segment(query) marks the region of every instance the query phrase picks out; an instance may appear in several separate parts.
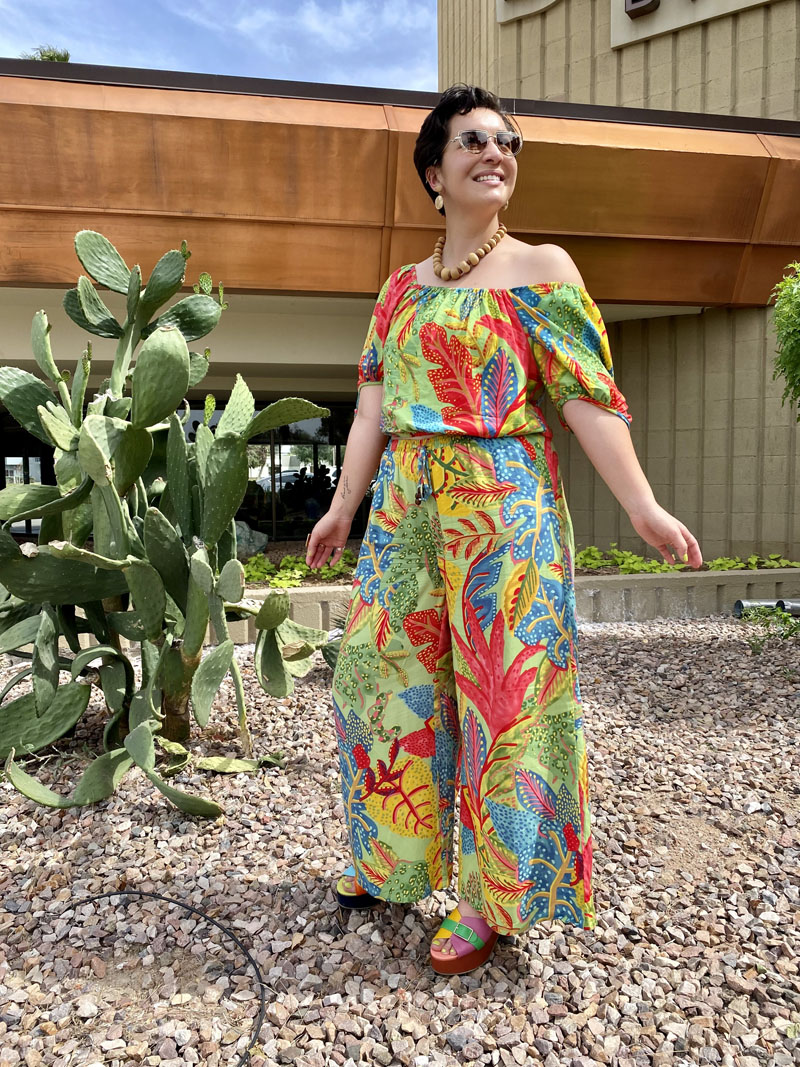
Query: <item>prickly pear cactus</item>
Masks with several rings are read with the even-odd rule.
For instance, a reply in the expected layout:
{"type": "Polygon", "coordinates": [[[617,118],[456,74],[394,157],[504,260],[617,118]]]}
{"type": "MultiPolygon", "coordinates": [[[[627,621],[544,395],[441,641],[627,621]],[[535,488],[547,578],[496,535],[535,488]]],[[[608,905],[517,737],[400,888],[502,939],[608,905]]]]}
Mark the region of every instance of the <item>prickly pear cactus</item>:
{"type": "Polygon", "coordinates": [[[300,398],[283,399],[256,413],[252,394],[240,375],[215,430],[202,425],[193,443],[186,438],[187,391],[201,382],[209,366],[209,352],[189,352],[188,343],[208,335],[227,306],[204,273],[193,294],[164,307],[184,286],[188,249],[170,250],[161,257],[143,287],[140,267],[129,268],[113,244],[100,233],[81,231],[75,238],[75,251],[86,273],[64,297],[65,313],[89,334],[117,340],[112,369],[104,388],[86,403],[92,355],[90,342],[71,376],[59,370],[51,345],[51,328],[44,311],[34,315],[31,342],[37,365],[49,384],[17,367],[0,367],[0,400],[22,427],[53,448],[57,486],[12,486],[0,492],[0,649],[30,659],[0,691],[0,752],[8,780],[24,794],[45,805],[60,807],[90,803],[109,796],[129,768],[136,767],[173,803],[188,814],[215,816],[221,812],[215,802],[185,793],[163,779],[187,763],[191,712],[200,728],[208,722],[216,694],[228,672],[233,678],[242,742],[248,757],[251,749],[241,673],[227,626],[227,616],[255,616],[259,633],[255,670],[266,691],[282,696],[310,666],[310,653],[325,642],[328,634],[293,624],[285,604],[256,608],[244,602],[243,572],[235,557],[235,516],[248,484],[247,443],[254,435],[328,411],[300,398]],[[102,690],[109,716],[104,732],[104,752],[89,764],[72,793],[65,798],[42,785],[14,761],[53,742],[73,727],[88,706],[92,684],[102,690]],[[11,524],[27,518],[41,519],[40,543],[19,546],[9,532],[11,524]],[[117,320],[92,281],[125,296],[125,319],[117,320]],[[129,643],[139,645],[143,681],[137,690],[129,643]],[[203,655],[210,622],[218,644],[203,655]],[[22,682],[33,685],[29,693],[5,699],[22,682]],[[58,685],[62,671],[70,671],[70,682],[58,685]],[[159,773],[159,753],[168,765],[159,773]]]}

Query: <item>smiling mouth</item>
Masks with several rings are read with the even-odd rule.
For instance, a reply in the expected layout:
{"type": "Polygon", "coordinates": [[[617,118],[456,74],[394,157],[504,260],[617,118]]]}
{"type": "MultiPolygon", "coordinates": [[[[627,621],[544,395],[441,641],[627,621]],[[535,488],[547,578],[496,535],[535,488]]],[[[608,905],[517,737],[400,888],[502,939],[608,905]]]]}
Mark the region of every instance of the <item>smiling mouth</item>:
{"type": "Polygon", "coordinates": [[[474,181],[485,184],[500,184],[505,180],[502,176],[495,174],[490,174],[488,175],[481,175],[475,178],[474,181]]]}

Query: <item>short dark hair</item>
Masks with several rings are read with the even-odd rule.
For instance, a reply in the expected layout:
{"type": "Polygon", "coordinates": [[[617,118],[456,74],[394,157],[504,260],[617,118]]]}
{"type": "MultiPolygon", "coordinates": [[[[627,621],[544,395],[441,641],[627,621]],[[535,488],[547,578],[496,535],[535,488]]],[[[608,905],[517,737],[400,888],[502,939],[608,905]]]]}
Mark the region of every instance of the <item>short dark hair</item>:
{"type": "MultiPolygon", "coordinates": [[[[423,185],[431,199],[435,200],[436,194],[427,181],[426,172],[428,168],[439,164],[449,139],[449,121],[455,114],[464,115],[478,108],[492,110],[502,117],[508,129],[515,130],[514,124],[497,97],[491,92],[482,88],[460,83],[449,87],[442,95],[437,105],[424,120],[415,145],[414,163],[423,185]]],[[[439,213],[446,214],[443,208],[439,213]]]]}

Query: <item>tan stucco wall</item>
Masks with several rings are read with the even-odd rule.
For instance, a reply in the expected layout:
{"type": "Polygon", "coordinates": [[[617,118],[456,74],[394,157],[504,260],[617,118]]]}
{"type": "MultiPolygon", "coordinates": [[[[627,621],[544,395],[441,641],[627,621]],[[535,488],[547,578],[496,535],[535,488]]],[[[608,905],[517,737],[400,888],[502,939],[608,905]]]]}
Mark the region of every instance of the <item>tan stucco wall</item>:
{"type": "MultiPolygon", "coordinates": [[[[776,0],[616,49],[611,48],[611,4],[623,5],[623,0],[560,0],[540,12],[500,24],[496,15],[497,0],[439,0],[439,81],[441,89],[457,81],[482,84],[504,95],[524,98],[791,119],[800,118],[800,60],[797,43],[800,26],[800,4],[795,0],[776,0]]],[[[643,25],[651,15],[635,21],[643,25]]]]}
{"type": "MultiPolygon", "coordinates": [[[[609,337],[614,354],[616,378],[628,401],[633,418],[632,435],[636,449],[659,502],[679,516],[698,537],[707,558],[728,554],[783,552],[800,559],[800,517],[797,506],[797,473],[800,469],[800,439],[793,409],[781,404],[782,383],[771,378],[775,345],[770,311],[712,309],[695,316],[633,320],[609,325],[609,337]]],[[[640,540],[573,438],[559,429],[556,440],[578,545],[619,543],[622,547],[642,551],[640,540]]]]}

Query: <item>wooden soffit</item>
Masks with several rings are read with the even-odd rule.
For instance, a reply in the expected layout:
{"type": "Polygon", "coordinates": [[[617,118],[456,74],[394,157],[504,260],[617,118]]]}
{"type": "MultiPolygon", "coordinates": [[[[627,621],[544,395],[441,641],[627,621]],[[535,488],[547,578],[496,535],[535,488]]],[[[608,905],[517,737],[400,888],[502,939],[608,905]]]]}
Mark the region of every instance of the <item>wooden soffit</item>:
{"type": "MultiPolygon", "coordinates": [[[[79,268],[72,246],[73,234],[82,227],[100,230],[114,242],[129,263],[139,262],[146,273],[163,250],[187,241],[196,264],[232,291],[373,294],[393,267],[428,257],[441,224],[412,167],[413,145],[426,110],[416,107],[105,85],[4,76],[0,86],[0,286],[65,286],[74,284],[79,268]]],[[[763,306],[787,263],[800,258],[800,137],[523,115],[518,120],[526,138],[515,196],[503,221],[523,240],[561,243],[575,258],[596,300],[628,303],[763,306]]]]}

